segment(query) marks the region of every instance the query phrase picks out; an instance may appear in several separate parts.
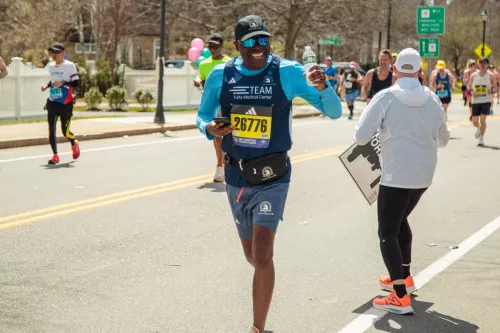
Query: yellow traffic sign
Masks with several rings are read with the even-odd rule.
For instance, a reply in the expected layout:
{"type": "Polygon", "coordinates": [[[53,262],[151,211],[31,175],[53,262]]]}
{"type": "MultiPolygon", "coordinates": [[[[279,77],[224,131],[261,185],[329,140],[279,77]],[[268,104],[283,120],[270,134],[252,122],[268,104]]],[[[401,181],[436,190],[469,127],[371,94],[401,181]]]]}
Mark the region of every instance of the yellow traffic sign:
{"type": "MultiPolygon", "coordinates": [[[[479,44],[474,50],[475,53],[479,58],[483,56],[482,53],[483,44],[479,44]]],[[[492,51],[490,47],[486,44],[484,44],[484,57],[487,57],[491,55],[492,51]]]]}

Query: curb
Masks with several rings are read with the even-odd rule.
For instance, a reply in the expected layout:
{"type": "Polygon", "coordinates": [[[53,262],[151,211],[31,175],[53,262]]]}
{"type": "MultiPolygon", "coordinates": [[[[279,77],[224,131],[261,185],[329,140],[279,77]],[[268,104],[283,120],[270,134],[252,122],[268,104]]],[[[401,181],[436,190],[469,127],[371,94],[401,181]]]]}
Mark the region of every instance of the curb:
{"type": "MultiPolygon", "coordinates": [[[[178,131],[196,129],[198,128],[195,124],[187,124],[183,125],[171,125],[154,127],[142,129],[125,130],[97,133],[93,133],[82,135],[76,135],[76,139],[79,141],[93,140],[113,138],[127,136],[131,136],[144,135],[156,133],[164,133],[168,131],[178,131]]],[[[37,138],[32,138],[8,140],[0,141],[0,149],[4,149],[43,145],[48,145],[49,141],[47,137],[39,137],[37,138]]],[[[293,117],[298,119],[302,118],[315,117],[322,114],[319,112],[309,112],[307,113],[294,115],[293,117]]],[[[64,136],[57,136],[57,142],[60,143],[68,142],[64,136]]]]}

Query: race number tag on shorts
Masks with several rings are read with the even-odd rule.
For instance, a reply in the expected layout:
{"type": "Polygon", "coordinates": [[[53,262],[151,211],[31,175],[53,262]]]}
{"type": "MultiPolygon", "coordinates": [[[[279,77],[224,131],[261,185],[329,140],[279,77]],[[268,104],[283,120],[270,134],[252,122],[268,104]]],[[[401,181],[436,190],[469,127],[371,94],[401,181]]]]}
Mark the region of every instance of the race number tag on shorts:
{"type": "Polygon", "coordinates": [[[60,98],[63,96],[62,89],[60,88],[50,88],[50,97],[55,99],[60,98]]]}
{"type": "Polygon", "coordinates": [[[271,107],[248,106],[242,105],[233,105],[231,112],[231,124],[236,128],[233,132],[233,140],[235,145],[243,147],[254,148],[268,148],[271,138],[272,111],[271,107]]]}
{"type": "Polygon", "coordinates": [[[447,97],[449,96],[448,91],[449,90],[437,90],[437,93],[438,97],[443,98],[447,97]]]}
{"type": "Polygon", "coordinates": [[[474,89],[475,93],[480,96],[487,96],[487,87],[485,86],[475,86],[474,89]]]}

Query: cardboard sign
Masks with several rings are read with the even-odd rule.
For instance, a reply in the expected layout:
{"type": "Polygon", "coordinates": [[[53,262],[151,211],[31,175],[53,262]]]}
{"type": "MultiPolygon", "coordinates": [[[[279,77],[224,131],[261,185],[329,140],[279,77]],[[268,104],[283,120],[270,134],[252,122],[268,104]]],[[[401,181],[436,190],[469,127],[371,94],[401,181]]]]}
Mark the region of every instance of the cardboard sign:
{"type": "Polygon", "coordinates": [[[370,205],[378,199],[379,188],[379,184],[381,177],[381,170],[380,159],[381,145],[379,137],[379,132],[377,132],[368,144],[361,146],[354,144],[338,157],[339,158],[366,199],[370,205]]]}

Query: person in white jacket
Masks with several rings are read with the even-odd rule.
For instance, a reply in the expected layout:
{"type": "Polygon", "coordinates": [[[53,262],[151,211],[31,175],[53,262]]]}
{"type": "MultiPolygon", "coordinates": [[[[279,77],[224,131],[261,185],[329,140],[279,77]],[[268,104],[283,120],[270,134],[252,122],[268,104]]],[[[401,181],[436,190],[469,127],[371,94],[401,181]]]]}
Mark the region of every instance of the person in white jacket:
{"type": "Polygon", "coordinates": [[[412,234],[407,218],[416,206],[426,189],[431,185],[437,162],[437,148],[447,146],[450,136],[446,123],[446,117],[441,101],[431,90],[421,85],[418,79],[422,71],[420,54],[414,49],[405,49],[400,53],[394,66],[394,70],[398,78],[395,85],[378,93],[364,110],[356,127],[355,140],[358,145],[364,145],[369,143],[373,135],[380,130],[381,152],[380,156],[382,173],[378,198],[378,215],[380,247],[385,264],[390,275],[381,277],[379,282],[384,289],[391,291],[391,294],[383,298],[376,298],[373,302],[374,307],[399,314],[413,313],[409,293],[416,290],[410,271],[412,234]]]}

